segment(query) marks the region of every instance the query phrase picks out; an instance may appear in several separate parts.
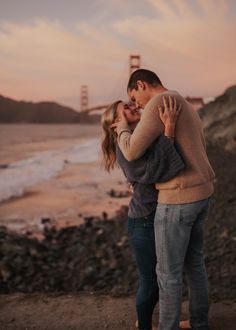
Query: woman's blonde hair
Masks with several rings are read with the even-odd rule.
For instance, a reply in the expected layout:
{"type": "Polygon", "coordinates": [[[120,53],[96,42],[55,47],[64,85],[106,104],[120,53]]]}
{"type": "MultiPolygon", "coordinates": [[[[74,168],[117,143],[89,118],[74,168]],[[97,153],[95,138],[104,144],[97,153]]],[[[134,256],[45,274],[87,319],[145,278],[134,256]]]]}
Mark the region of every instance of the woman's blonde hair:
{"type": "Polygon", "coordinates": [[[115,166],[116,162],[116,151],[117,135],[113,128],[110,128],[110,125],[114,123],[117,117],[117,110],[118,104],[122,102],[123,101],[118,100],[110,105],[102,115],[101,120],[102,127],[103,131],[102,143],[101,144],[103,156],[103,160],[102,163],[106,171],[110,172],[110,170],[113,170],[115,166]]]}

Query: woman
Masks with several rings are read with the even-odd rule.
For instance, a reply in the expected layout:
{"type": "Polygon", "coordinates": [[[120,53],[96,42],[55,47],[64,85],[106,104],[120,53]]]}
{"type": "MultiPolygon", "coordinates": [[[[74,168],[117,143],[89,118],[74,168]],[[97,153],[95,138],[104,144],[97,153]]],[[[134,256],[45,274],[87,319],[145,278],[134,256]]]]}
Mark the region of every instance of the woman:
{"type": "Polygon", "coordinates": [[[174,142],[175,124],[181,108],[177,109],[176,100],[170,99],[168,108],[165,101],[165,109],[159,108],[159,114],[165,128],[165,133],[156,140],[145,154],[140,159],[129,162],[125,159],[118,146],[116,132],[112,129],[112,124],[118,120],[123,111],[132,130],[134,130],[140,119],[140,111],[133,105],[119,101],[115,102],[103,113],[102,118],[103,138],[102,143],[103,159],[105,168],[109,173],[118,163],[133,188],[133,194],[129,205],[128,218],[128,228],[139,272],[139,286],[136,298],[136,308],[138,320],[137,325],[139,329],[156,329],[152,324],[152,317],[153,311],[158,300],[158,287],[155,270],[156,264],[154,229],[154,219],[157,202],[157,192],[153,183],[168,181],[179,173],[184,167],[184,162],[174,146],[174,142]]]}

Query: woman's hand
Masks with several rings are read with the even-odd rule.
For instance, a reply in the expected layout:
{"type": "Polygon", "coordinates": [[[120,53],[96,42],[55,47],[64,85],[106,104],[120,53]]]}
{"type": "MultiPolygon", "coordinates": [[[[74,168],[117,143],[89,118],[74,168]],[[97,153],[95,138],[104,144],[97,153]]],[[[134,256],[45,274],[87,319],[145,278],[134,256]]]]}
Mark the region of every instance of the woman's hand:
{"type": "Polygon", "coordinates": [[[169,106],[167,103],[167,99],[163,96],[163,100],[164,108],[162,106],[158,106],[159,114],[160,118],[163,123],[165,127],[165,129],[164,134],[169,137],[174,137],[175,129],[176,122],[182,107],[182,105],[181,105],[177,107],[177,103],[176,98],[172,98],[170,95],[168,98],[169,102],[169,106]]]}
{"type": "Polygon", "coordinates": [[[122,110],[118,119],[117,117],[117,119],[114,123],[110,125],[110,129],[111,128],[117,133],[121,130],[125,128],[129,127],[126,117],[123,111],[122,110]]]}

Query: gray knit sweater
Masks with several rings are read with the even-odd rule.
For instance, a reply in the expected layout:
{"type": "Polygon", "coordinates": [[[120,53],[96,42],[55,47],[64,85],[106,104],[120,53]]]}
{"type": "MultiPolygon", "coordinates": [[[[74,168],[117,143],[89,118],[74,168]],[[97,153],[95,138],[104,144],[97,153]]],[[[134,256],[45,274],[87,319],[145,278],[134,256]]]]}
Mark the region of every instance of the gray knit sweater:
{"type": "Polygon", "coordinates": [[[132,218],[138,218],[146,216],[155,210],[157,205],[157,193],[154,183],[159,182],[164,182],[169,180],[176,176],[185,166],[181,156],[177,150],[177,146],[174,146],[170,140],[163,135],[161,135],[151,146],[141,158],[129,162],[123,155],[118,145],[116,151],[117,162],[123,171],[127,179],[133,185],[133,194],[129,206],[128,216],[132,218]]]}

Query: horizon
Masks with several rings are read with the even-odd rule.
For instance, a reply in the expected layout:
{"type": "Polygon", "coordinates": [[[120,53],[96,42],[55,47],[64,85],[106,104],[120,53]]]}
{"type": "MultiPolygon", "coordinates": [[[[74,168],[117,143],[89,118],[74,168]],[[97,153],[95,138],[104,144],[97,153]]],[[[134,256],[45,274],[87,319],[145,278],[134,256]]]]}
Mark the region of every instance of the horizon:
{"type": "Polygon", "coordinates": [[[79,110],[81,85],[88,84],[89,94],[89,106],[112,102],[115,99],[125,99],[129,68],[129,54],[137,54],[141,55],[141,67],[149,69],[157,73],[167,88],[177,90],[185,97],[215,97],[224,93],[226,89],[236,83],[234,71],[231,69],[236,66],[236,46],[234,41],[236,28],[236,3],[231,0],[191,0],[187,2],[183,0],[154,0],[136,1],[135,6],[122,0],[95,0],[85,5],[82,0],[35,1],[25,0],[20,1],[11,0],[1,4],[0,21],[0,63],[1,69],[0,86],[1,94],[6,97],[27,102],[54,102],[79,110]]]}
{"type": "MultiPolygon", "coordinates": [[[[79,113],[81,113],[81,109],[79,109],[73,106],[74,105],[66,104],[64,103],[56,100],[50,99],[47,100],[45,99],[34,101],[36,100],[21,99],[17,99],[11,96],[4,95],[0,93],[0,98],[1,96],[4,98],[10,99],[17,102],[34,103],[32,104],[43,103],[55,103],[63,107],[67,107],[79,113]]],[[[229,86],[222,91],[223,92],[218,95],[212,96],[207,96],[203,97],[200,95],[194,95],[196,96],[190,95],[183,95],[184,98],[193,98],[191,99],[199,98],[203,100],[203,102],[205,105],[213,101],[218,97],[224,94],[227,89],[232,87],[235,86],[236,86],[236,83],[235,85],[229,86]]],[[[91,106],[89,105],[88,109],[93,107],[94,105],[91,106]]],[[[96,104],[95,106],[100,106],[100,104],[96,104]]]]}
{"type": "MultiPolygon", "coordinates": [[[[76,109],[75,107],[65,104],[62,103],[55,100],[49,100],[51,99],[45,100],[38,100],[38,101],[23,99],[17,99],[13,97],[5,95],[4,95],[0,93],[0,97],[1,97],[12,100],[12,101],[30,103],[36,104],[41,103],[55,103],[59,105],[59,106],[66,107],[79,113],[84,112],[79,109],[76,109]]],[[[221,94],[214,96],[209,96],[205,97],[188,95],[184,95],[183,94],[184,98],[197,99],[199,98],[203,100],[203,102],[205,105],[213,101],[219,96],[223,95],[225,91],[229,88],[234,87],[232,86],[228,86],[221,94]]],[[[89,105],[89,109],[93,107],[89,105]]],[[[99,104],[98,104],[94,106],[99,106],[99,104]]]]}

